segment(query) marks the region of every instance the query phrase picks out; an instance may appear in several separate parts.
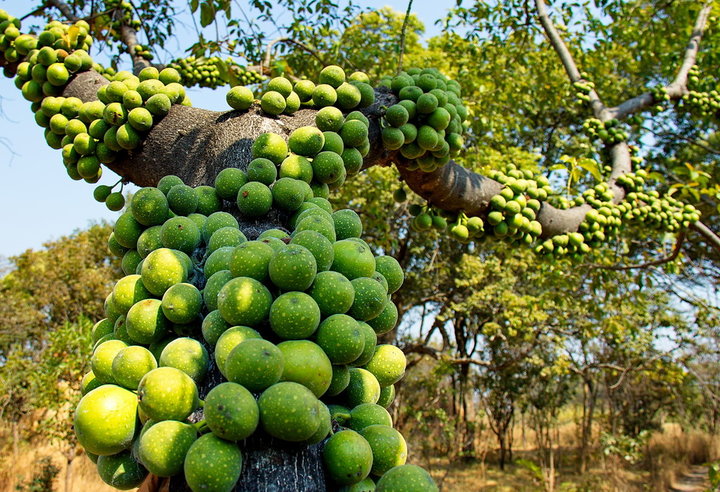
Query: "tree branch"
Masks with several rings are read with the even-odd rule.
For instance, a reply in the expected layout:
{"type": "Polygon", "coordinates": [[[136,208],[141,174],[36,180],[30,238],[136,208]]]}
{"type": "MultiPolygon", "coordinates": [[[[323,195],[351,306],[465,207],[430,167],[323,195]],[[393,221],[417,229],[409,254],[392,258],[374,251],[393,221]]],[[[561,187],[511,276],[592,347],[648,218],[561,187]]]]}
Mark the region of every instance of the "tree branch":
{"type": "Polygon", "coordinates": [[[56,8],[70,21],[75,22],[81,19],[75,15],[72,10],[70,6],[60,0],[47,0],[46,5],[52,6],[56,8]]]}
{"type": "Polygon", "coordinates": [[[673,139],[681,140],[710,154],[720,155],[720,149],[712,148],[711,144],[706,140],[699,137],[694,139],[681,134],[668,130],[667,127],[661,124],[659,125],[663,131],[658,131],[643,125],[642,129],[652,134],[657,137],[670,137],[673,139]]]}
{"type": "Polygon", "coordinates": [[[715,232],[710,229],[704,224],[699,221],[690,225],[690,228],[701,235],[709,244],[716,252],[720,253],[720,238],[715,232]]]}
{"type": "Polygon", "coordinates": [[[135,47],[139,45],[137,38],[137,33],[135,29],[123,23],[120,28],[120,36],[123,43],[127,48],[129,54],[133,62],[133,71],[136,75],[143,69],[151,66],[150,62],[135,51],[135,47]]]}
{"type": "Polygon", "coordinates": [[[414,0],[409,0],[408,5],[401,29],[401,33],[399,47],[398,69],[397,70],[398,73],[402,71],[403,64],[403,60],[405,48],[405,43],[407,26],[409,22],[413,1],[414,0]]]}
{"type": "MultiPolygon", "coordinates": [[[[671,98],[680,98],[687,90],[687,80],[688,72],[695,63],[701,38],[713,3],[708,1],[700,11],[696,20],[691,37],[686,48],[683,62],[674,81],[666,89],[671,98]]],[[[571,81],[576,82],[581,80],[581,76],[572,56],[549,17],[544,0],[536,0],[538,15],[544,30],[551,44],[558,55],[571,81]]],[[[650,92],[637,97],[623,103],[615,108],[606,108],[594,88],[589,94],[591,107],[595,116],[603,122],[615,118],[621,119],[656,102],[650,92]]],[[[612,167],[611,175],[608,183],[613,194],[613,202],[617,204],[625,198],[626,193],[624,188],[616,184],[617,177],[632,172],[630,149],[624,141],[610,147],[612,167]]],[[[576,207],[570,215],[572,222],[563,225],[566,231],[577,230],[589,208],[583,211],[581,207],[576,207]]],[[[720,238],[701,223],[699,227],[691,226],[708,239],[714,248],[720,250],[720,238]]],[[[546,230],[542,221],[544,235],[554,236],[556,230],[546,230]]]]}
{"type": "MultiPolygon", "coordinates": [[[[561,61],[572,83],[579,82],[583,80],[572,55],[567,46],[562,39],[555,26],[549,17],[546,4],[543,0],[536,0],[536,7],[541,24],[546,35],[561,61]]],[[[599,119],[603,121],[610,119],[607,115],[606,108],[597,92],[592,88],[588,95],[590,98],[590,105],[595,116],[599,119]]]]}
{"type": "Polygon", "coordinates": [[[267,45],[264,63],[260,68],[261,74],[263,68],[269,68],[272,55],[272,50],[275,45],[279,43],[287,43],[295,45],[308,53],[319,61],[324,66],[328,64],[325,61],[315,50],[304,44],[291,38],[281,37],[272,41],[267,45]]]}
{"type": "Polygon", "coordinates": [[[36,16],[40,14],[46,10],[48,6],[47,4],[43,4],[34,10],[24,15],[19,20],[23,21],[28,18],[36,16]]]}
{"type": "MultiPolygon", "coordinates": [[[[503,185],[491,179],[469,170],[452,161],[446,165],[432,172],[420,172],[408,170],[406,161],[396,157],[395,162],[402,178],[411,190],[435,206],[444,210],[455,212],[463,211],[469,216],[484,216],[488,210],[490,199],[502,190],[503,185]]],[[[536,218],[543,228],[542,237],[550,237],[554,235],[577,231],[591,207],[586,205],[560,210],[544,201],[536,218]]]]}
{"type": "Polygon", "coordinates": [[[659,259],[636,265],[613,265],[591,264],[585,264],[581,265],[581,268],[610,270],[619,271],[625,271],[635,269],[642,269],[654,266],[658,266],[672,261],[676,259],[681,251],[681,247],[686,238],[686,231],[681,231],[678,235],[673,250],[670,255],[659,259]]]}
{"type": "Polygon", "coordinates": [[[443,357],[443,352],[423,344],[411,344],[413,345],[408,345],[401,348],[404,354],[409,354],[414,353],[429,356],[436,360],[442,360],[445,362],[455,365],[468,365],[470,364],[485,367],[489,367],[491,366],[490,362],[472,358],[459,358],[443,357]]]}
{"type": "MultiPolygon", "coordinates": [[[[274,132],[286,137],[297,127],[313,124],[316,110],[303,109],[291,116],[268,117],[256,107],[245,113],[231,111],[222,113],[173,104],[170,113],[153,128],[140,148],[107,165],[125,179],[141,186],[154,186],[161,177],[167,174],[176,174],[190,185],[211,184],[219,171],[227,167],[245,167],[251,159],[250,145],[260,133],[274,132]]],[[[387,151],[383,148],[379,121],[383,113],[382,106],[389,107],[397,100],[388,89],[380,88],[376,91],[376,104],[362,110],[370,121],[371,152],[366,156],[364,166],[385,165],[395,162],[401,175],[410,189],[439,208],[450,211],[463,211],[468,215],[484,216],[487,212],[490,199],[503,188],[501,184],[452,162],[430,173],[409,171],[406,162],[396,153],[387,151]]],[[[591,207],[587,205],[560,210],[544,201],[536,218],[543,228],[542,238],[577,231],[591,207]]],[[[95,100],[97,88],[109,82],[96,72],[91,71],[75,76],[63,95],[79,97],[83,101],[95,100]]],[[[615,163],[612,179],[630,169],[629,149],[624,142],[610,148],[615,163]]],[[[625,191],[613,183],[616,203],[624,198],[625,191]]],[[[712,242],[714,237],[720,248],[720,238],[700,227],[699,231],[712,242]]]]}
{"type": "MultiPolygon", "coordinates": [[[[190,185],[212,184],[216,175],[226,167],[244,167],[251,161],[251,145],[254,139],[262,133],[275,132],[287,138],[294,129],[302,126],[313,125],[316,110],[303,109],[290,116],[269,117],[256,106],[247,112],[232,111],[218,112],[173,104],[169,114],[154,126],[145,139],[141,147],[106,165],[126,180],[141,186],[154,186],[162,176],[174,173],[190,185]]],[[[381,106],[386,105],[390,94],[379,90],[375,104],[362,110],[370,121],[369,137],[373,145],[366,159],[367,165],[387,165],[392,156],[384,150],[381,141],[379,119],[382,112],[381,106]]],[[[63,93],[65,97],[75,96],[84,101],[95,100],[98,87],[110,83],[97,72],[87,71],[74,77],[63,93]]]]}
{"type": "MultiPolygon", "coordinates": [[[[554,210],[552,214],[544,203],[538,220],[543,226],[543,237],[552,236],[563,232],[576,231],[591,207],[585,205],[565,210],[561,214],[554,210]],[[540,220],[545,210],[551,218],[560,217],[566,219],[554,225],[552,220],[540,220]],[[545,222],[549,222],[547,231],[545,222]]],[[[548,15],[547,8],[543,0],[536,0],[536,7],[541,24],[554,50],[560,59],[572,83],[583,80],[571,53],[548,15]]],[[[626,193],[624,188],[616,184],[617,178],[628,173],[632,172],[632,161],[629,147],[626,142],[620,142],[610,146],[609,151],[612,164],[612,169],[608,184],[613,194],[613,203],[617,204],[624,200],[626,193]]],[[[591,107],[594,115],[602,121],[609,121],[612,117],[596,91],[592,88],[589,94],[591,107]]]]}
{"type": "MultiPolygon", "coordinates": [[[[665,87],[667,95],[673,100],[681,98],[687,91],[687,78],[691,67],[695,64],[702,36],[707,23],[708,18],[712,8],[712,2],[706,2],[698,14],[691,36],[685,49],[685,54],[680,68],[673,82],[665,87]]],[[[622,119],[657,103],[651,92],[647,92],[627,100],[617,106],[612,108],[608,108],[608,114],[610,118],[622,119]]]]}

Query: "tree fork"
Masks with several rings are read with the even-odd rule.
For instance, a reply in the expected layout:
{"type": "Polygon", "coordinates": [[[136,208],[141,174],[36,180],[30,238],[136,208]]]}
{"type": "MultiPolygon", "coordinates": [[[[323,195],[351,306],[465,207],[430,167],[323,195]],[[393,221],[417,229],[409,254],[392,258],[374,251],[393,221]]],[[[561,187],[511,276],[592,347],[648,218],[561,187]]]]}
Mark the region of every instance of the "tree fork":
{"type": "MultiPolygon", "coordinates": [[[[177,105],[173,105],[168,115],[152,128],[139,150],[128,152],[126,156],[106,165],[127,181],[142,186],[154,186],[163,175],[174,174],[190,185],[212,184],[215,176],[226,167],[244,168],[251,159],[251,142],[262,133],[274,132],[287,137],[295,128],[314,124],[315,109],[301,110],[290,116],[269,117],[256,107],[246,112],[219,112],[177,105]]],[[[387,88],[376,88],[376,102],[362,111],[370,121],[369,137],[372,149],[364,161],[364,168],[395,163],[401,175],[411,190],[428,201],[432,205],[448,211],[462,211],[468,215],[483,216],[488,211],[490,199],[504,187],[498,182],[467,169],[453,162],[429,173],[408,170],[406,161],[396,152],[388,152],[382,146],[380,120],[386,108],[397,102],[396,98],[387,88]]],[[[542,224],[542,238],[577,231],[591,207],[583,205],[561,210],[543,201],[536,220],[542,224]]],[[[66,97],[77,97],[84,101],[95,100],[97,88],[110,82],[97,72],[89,71],[75,75],[62,94],[66,97]]],[[[613,202],[618,203],[625,198],[625,190],[614,182],[618,177],[632,171],[629,149],[624,141],[609,148],[613,167],[609,183],[614,195],[613,202]]],[[[720,252],[720,237],[699,221],[690,227],[707,241],[708,245],[720,252]]],[[[0,66],[16,67],[0,58],[0,66]]]]}
{"type": "MultiPolygon", "coordinates": [[[[153,127],[139,149],[106,165],[126,180],[141,186],[154,186],[160,178],[168,174],[174,174],[190,185],[212,184],[215,176],[226,167],[245,167],[251,159],[251,146],[254,139],[264,132],[274,132],[286,137],[296,128],[314,124],[315,109],[303,109],[290,116],[269,117],[256,106],[245,112],[232,111],[218,112],[173,104],[169,114],[153,127]]],[[[379,121],[386,107],[396,103],[396,97],[386,89],[380,87],[376,92],[376,103],[362,111],[370,121],[369,137],[371,142],[371,151],[365,159],[364,168],[395,162],[401,175],[411,190],[435,206],[448,211],[463,211],[469,215],[484,215],[488,209],[490,199],[502,190],[503,185],[494,180],[471,171],[453,162],[429,173],[408,170],[404,159],[396,152],[387,152],[382,145],[379,121]]],[[[543,227],[543,237],[576,231],[590,207],[586,205],[566,210],[560,210],[544,202],[537,219],[543,227]]],[[[77,97],[84,101],[95,100],[97,88],[109,82],[97,72],[90,71],[77,75],[66,88],[64,95],[77,97]]]]}

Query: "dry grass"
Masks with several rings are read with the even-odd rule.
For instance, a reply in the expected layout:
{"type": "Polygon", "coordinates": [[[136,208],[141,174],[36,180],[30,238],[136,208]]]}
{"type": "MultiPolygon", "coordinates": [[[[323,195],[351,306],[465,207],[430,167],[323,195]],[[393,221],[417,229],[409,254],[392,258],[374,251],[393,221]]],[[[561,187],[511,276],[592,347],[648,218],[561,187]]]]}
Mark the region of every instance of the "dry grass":
{"type": "MultiPolygon", "coordinates": [[[[669,490],[670,486],[677,485],[679,478],[693,467],[720,458],[720,440],[702,432],[694,431],[684,432],[677,424],[666,425],[662,432],[655,433],[646,446],[644,460],[634,466],[615,456],[603,457],[596,453],[590,469],[584,474],[577,473],[577,430],[573,423],[567,422],[558,427],[556,435],[560,444],[556,449],[556,491],[565,492],[640,492],[669,490]]],[[[470,492],[474,491],[491,492],[530,492],[545,490],[541,481],[535,474],[526,468],[512,464],[502,471],[497,467],[495,450],[491,450],[484,460],[451,460],[444,458],[421,459],[418,455],[414,460],[429,469],[444,492],[470,492]]],[[[523,458],[537,463],[534,432],[526,430],[523,437],[521,429],[515,429],[514,459],[523,458]]],[[[484,435],[487,440],[493,436],[484,435]]]]}
{"type": "Polygon", "coordinates": [[[19,448],[17,458],[12,453],[3,457],[0,463],[0,492],[16,492],[16,485],[28,481],[33,475],[39,471],[38,461],[42,458],[48,456],[52,458],[53,464],[59,468],[59,472],[53,484],[53,491],[71,492],[115,492],[115,489],[103,483],[97,474],[95,466],[83,453],[76,456],[72,463],[70,481],[66,485],[67,469],[67,461],[65,456],[58,447],[47,444],[30,444],[26,443],[19,448]]]}
{"type": "Polygon", "coordinates": [[[704,432],[694,431],[685,432],[677,424],[666,424],[662,433],[655,433],[649,440],[646,453],[644,467],[649,470],[649,481],[656,490],[666,490],[677,482],[679,477],[694,465],[701,465],[716,460],[720,457],[720,441],[717,436],[711,436],[704,432]]]}
{"type": "MultiPolygon", "coordinates": [[[[578,434],[571,423],[564,423],[557,430],[560,446],[556,449],[557,467],[556,492],[637,492],[666,490],[677,482],[678,477],[695,465],[706,463],[720,457],[720,440],[704,433],[696,431],[685,432],[677,425],[666,425],[662,432],[654,434],[646,446],[644,462],[632,467],[617,457],[597,458],[588,472],[581,475],[576,472],[577,457],[574,448],[578,434]]],[[[501,471],[495,463],[493,437],[481,431],[488,453],[484,459],[456,459],[451,461],[446,457],[423,458],[417,455],[411,457],[411,461],[427,467],[444,492],[532,492],[545,490],[541,481],[529,468],[511,464],[501,471]]],[[[5,455],[0,455],[0,492],[16,492],[15,485],[32,477],[38,470],[38,460],[46,456],[52,457],[54,464],[60,469],[52,490],[60,492],[110,492],[114,489],[104,484],[98,476],[93,463],[79,451],[73,462],[70,480],[66,487],[67,461],[60,448],[41,442],[21,443],[16,457],[10,445],[4,446],[5,455]]],[[[515,435],[514,459],[521,458],[536,462],[535,438],[532,432],[527,430],[524,437],[518,428],[515,435]]],[[[9,435],[0,428],[0,442],[9,443],[9,435]]]]}
{"type": "MultiPolygon", "coordinates": [[[[464,461],[453,463],[444,458],[435,458],[429,464],[423,463],[429,470],[443,492],[541,492],[545,490],[541,480],[526,468],[512,464],[507,466],[505,470],[500,470],[497,465],[473,461],[464,461]]],[[[601,467],[594,467],[584,474],[578,474],[572,467],[562,467],[557,469],[556,492],[641,492],[661,489],[649,489],[646,484],[649,477],[647,473],[621,469],[611,474],[601,467]]],[[[532,453],[522,453],[523,458],[532,458],[532,453]]]]}

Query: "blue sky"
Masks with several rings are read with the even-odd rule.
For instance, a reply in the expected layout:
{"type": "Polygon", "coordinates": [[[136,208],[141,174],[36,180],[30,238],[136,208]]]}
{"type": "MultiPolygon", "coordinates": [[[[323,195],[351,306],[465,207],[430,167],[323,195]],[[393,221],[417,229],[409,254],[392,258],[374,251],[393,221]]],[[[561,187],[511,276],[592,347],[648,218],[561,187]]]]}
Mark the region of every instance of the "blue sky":
{"type": "MultiPolygon", "coordinates": [[[[0,77],[0,256],[9,257],[30,248],[37,249],[46,241],[53,240],[103,220],[113,222],[117,214],[107,210],[103,204],[94,201],[92,197],[93,186],[81,181],[72,181],[66,174],[59,152],[48,147],[43,137],[43,130],[34,123],[32,112],[11,79],[0,77]]],[[[435,21],[445,15],[445,9],[428,0],[415,0],[412,10],[426,25],[426,38],[440,33],[434,25],[435,21]]],[[[216,110],[225,110],[224,90],[213,91],[192,89],[189,94],[195,106],[216,110]]],[[[16,16],[23,16],[38,3],[25,0],[0,0],[0,7],[16,16]]],[[[376,8],[388,5],[399,11],[406,11],[407,0],[356,1],[363,7],[376,8]]],[[[100,183],[111,184],[117,181],[118,177],[107,169],[100,183]]],[[[186,39],[194,34],[190,32],[183,33],[181,27],[178,34],[186,39]]],[[[180,55],[182,48],[176,44],[175,52],[180,55]]]]}

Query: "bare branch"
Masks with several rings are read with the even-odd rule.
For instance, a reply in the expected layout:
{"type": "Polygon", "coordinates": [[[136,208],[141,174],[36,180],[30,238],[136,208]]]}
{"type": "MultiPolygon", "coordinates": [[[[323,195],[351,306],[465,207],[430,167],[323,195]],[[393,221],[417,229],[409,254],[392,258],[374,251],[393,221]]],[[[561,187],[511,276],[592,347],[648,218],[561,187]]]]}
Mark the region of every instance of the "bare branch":
{"type": "Polygon", "coordinates": [[[88,22],[93,20],[104,15],[106,15],[112,13],[115,9],[116,8],[113,8],[92,14],[83,18],[82,20],[84,20],[88,22]]]}
{"type": "Polygon", "coordinates": [[[73,12],[70,6],[60,0],[47,0],[47,4],[56,8],[69,20],[73,22],[80,20],[73,12]]]}
{"type": "Polygon", "coordinates": [[[581,268],[610,270],[619,271],[625,271],[635,269],[642,269],[661,265],[672,261],[676,259],[681,251],[681,247],[686,238],[686,231],[681,231],[678,235],[673,250],[670,255],[659,259],[636,265],[614,265],[592,264],[584,264],[580,266],[581,268]]]}
{"type": "Polygon", "coordinates": [[[663,125],[660,125],[663,131],[659,131],[655,130],[651,127],[645,126],[642,127],[643,130],[653,134],[657,137],[670,137],[673,139],[685,141],[688,144],[699,148],[710,154],[720,155],[720,149],[716,149],[712,147],[708,140],[700,138],[691,138],[687,136],[667,129],[667,127],[663,127],[663,125]]]}
{"type": "Polygon", "coordinates": [[[423,355],[427,355],[437,360],[442,360],[448,363],[456,365],[468,365],[470,364],[485,367],[490,367],[491,363],[490,362],[472,358],[456,358],[444,357],[444,353],[426,345],[417,343],[419,344],[408,345],[402,348],[403,353],[408,354],[414,353],[423,355]]]}
{"type": "Polygon", "coordinates": [[[667,87],[668,93],[672,96],[676,90],[682,93],[686,90],[688,73],[696,62],[697,55],[699,50],[700,43],[709,15],[711,11],[713,2],[707,1],[699,12],[690,38],[686,47],[683,62],[673,82],[667,87]]]}
{"type": "MultiPolygon", "coordinates": [[[[680,68],[673,82],[665,87],[668,96],[673,100],[677,100],[687,93],[687,78],[691,67],[695,64],[700,43],[710,13],[712,8],[712,2],[706,2],[698,14],[691,36],[685,49],[685,54],[680,68]]],[[[657,102],[650,91],[627,100],[614,108],[608,108],[607,112],[610,118],[623,119],[630,115],[643,110],[657,102]]]]}
{"type": "Polygon", "coordinates": [[[475,365],[483,367],[491,367],[491,364],[487,361],[483,361],[478,359],[470,358],[456,358],[454,359],[450,359],[449,362],[455,365],[475,365]]]}
{"type": "Polygon", "coordinates": [[[413,0],[409,0],[408,5],[401,30],[398,64],[398,73],[402,71],[403,64],[403,60],[405,48],[405,43],[407,26],[409,21],[413,0]]]}
{"type": "Polygon", "coordinates": [[[43,4],[36,9],[22,16],[20,19],[22,21],[30,17],[33,17],[38,15],[45,11],[49,5],[43,4]]]}
{"type": "Polygon", "coordinates": [[[135,51],[135,46],[139,46],[135,29],[123,23],[120,29],[121,40],[125,44],[133,62],[133,71],[136,75],[143,69],[151,66],[150,62],[135,51]]]}
{"type": "Polygon", "coordinates": [[[710,229],[704,224],[699,221],[690,225],[690,228],[705,238],[711,247],[720,253],[720,238],[715,232],[710,229]]]}
{"type": "MultiPolygon", "coordinates": [[[[579,82],[583,80],[572,55],[567,46],[562,39],[555,26],[549,17],[546,4],[543,0],[536,0],[536,7],[541,24],[553,48],[558,55],[572,83],[579,82]]],[[[596,91],[593,88],[589,93],[591,107],[595,116],[604,121],[608,119],[606,112],[606,108],[596,91]]]]}
{"type": "Polygon", "coordinates": [[[428,355],[435,359],[439,359],[441,352],[424,344],[416,343],[418,344],[407,345],[401,348],[404,354],[409,354],[414,353],[424,355],[428,355]]]}

